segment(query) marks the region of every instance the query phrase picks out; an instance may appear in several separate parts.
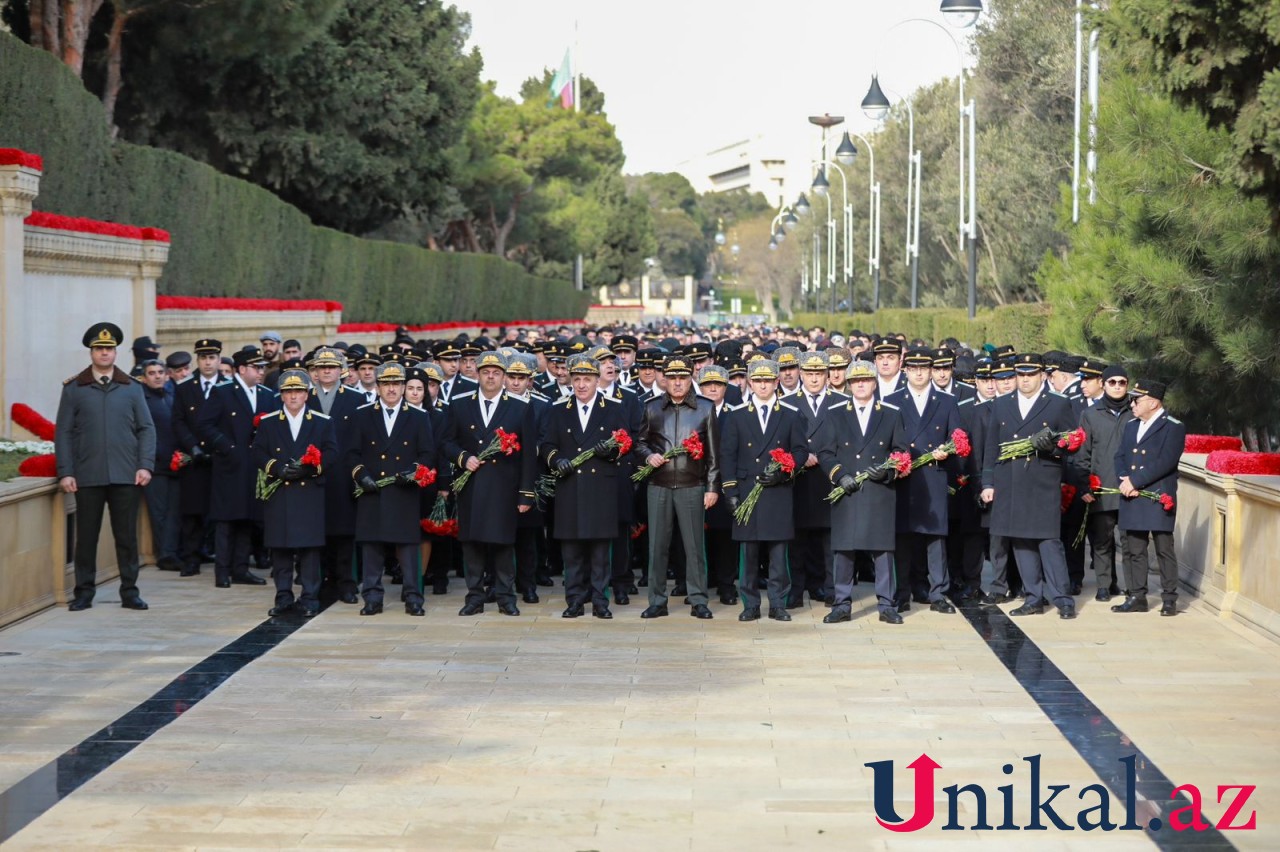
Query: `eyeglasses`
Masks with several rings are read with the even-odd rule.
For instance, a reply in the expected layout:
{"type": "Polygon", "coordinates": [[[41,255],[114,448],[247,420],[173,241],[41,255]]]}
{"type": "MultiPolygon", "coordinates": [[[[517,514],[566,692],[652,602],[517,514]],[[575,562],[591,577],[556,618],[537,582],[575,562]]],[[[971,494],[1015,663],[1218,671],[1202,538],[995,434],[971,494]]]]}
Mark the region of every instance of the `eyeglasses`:
{"type": "Polygon", "coordinates": [[[1127,386],[1129,382],[1125,379],[1116,379],[1112,379],[1106,380],[1105,384],[1111,386],[1127,386]]]}

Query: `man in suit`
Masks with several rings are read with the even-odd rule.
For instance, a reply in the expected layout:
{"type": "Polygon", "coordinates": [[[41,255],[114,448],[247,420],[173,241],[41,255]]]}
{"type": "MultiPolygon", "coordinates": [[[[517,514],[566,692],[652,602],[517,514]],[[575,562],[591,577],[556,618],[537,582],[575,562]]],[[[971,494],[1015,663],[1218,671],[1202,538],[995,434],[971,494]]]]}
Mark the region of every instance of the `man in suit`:
{"type": "Polygon", "coordinates": [[[932,351],[932,366],[931,377],[934,385],[938,390],[951,395],[959,405],[963,400],[973,398],[976,393],[975,388],[961,382],[956,381],[955,370],[955,354],[950,348],[940,348],[932,351]]]}
{"type": "Polygon", "coordinates": [[[1095,495],[1086,489],[1091,476],[1096,476],[1104,488],[1119,488],[1119,479],[1114,460],[1126,424],[1134,419],[1128,392],[1128,373],[1122,366],[1111,366],[1102,371],[1103,396],[1083,411],[1080,424],[1086,434],[1085,443],[1072,461],[1086,487],[1081,499],[1089,507],[1086,518],[1087,534],[1092,555],[1092,565],[1097,580],[1096,601],[1108,602],[1117,587],[1115,534],[1122,496],[1116,494],[1095,495]]]}
{"type": "Polygon", "coordinates": [[[441,384],[440,395],[447,405],[455,395],[464,394],[475,390],[477,386],[476,382],[460,373],[461,349],[459,345],[450,341],[440,341],[433,348],[433,354],[435,361],[441,368],[445,376],[445,381],[441,384]]]}
{"type": "Polygon", "coordinates": [[[908,480],[897,488],[896,552],[897,594],[901,609],[909,609],[912,597],[918,602],[928,602],[933,612],[954,613],[955,609],[945,596],[949,588],[946,543],[949,525],[948,486],[960,469],[955,463],[945,464],[949,454],[941,448],[961,426],[959,411],[952,396],[938,389],[932,380],[933,354],[926,349],[911,349],[904,359],[907,386],[883,399],[899,408],[904,432],[913,461],[928,455],[934,460],[913,471],[908,480]]]}
{"type": "Polygon", "coordinates": [[[173,426],[177,448],[192,457],[192,462],[178,473],[179,487],[180,537],[179,556],[182,566],[180,577],[199,575],[212,487],[212,457],[209,445],[199,433],[198,424],[200,413],[215,386],[225,381],[219,372],[222,344],[217,339],[203,338],[196,341],[193,348],[196,356],[197,372],[175,388],[173,426]]]}
{"type": "Polygon", "coordinates": [[[1008,537],[1027,593],[1025,603],[1008,614],[1018,616],[1043,613],[1048,601],[1057,606],[1061,619],[1076,618],[1075,604],[1070,594],[1065,555],[1060,535],[1062,461],[1067,451],[1058,446],[1058,435],[1071,430],[1076,425],[1068,401],[1047,387],[1040,354],[1024,353],[1014,357],[1017,391],[992,401],[991,422],[985,442],[982,500],[992,505],[991,535],[1008,537]],[[1034,450],[1033,455],[999,462],[1001,443],[1030,438],[1034,450]]]}
{"type": "Polygon", "coordinates": [[[565,566],[565,591],[567,607],[561,617],[572,618],[583,616],[588,599],[592,603],[592,616],[611,620],[607,591],[611,575],[609,547],[618,529],[618,478],[627,476],[626,469],[619,468],[620,448],[608,445],[613,432],[625,429],[630,435],[622,402],[599,389],[600,362],[586,355],[574,355],[567,366],[574,395],[551,406],[541,430],[538,454],[557,478],[554,536],[560,543],[565,566]],[[575,469],[571,460],[587,451],[593,456],[575,469]]]}
{"type": "Polygon", "coordinates": [[[259,384],[267,362],[256,347],[248,346],[233,354],[235,373],[232,381],[215,386],[200,411],[197,430],[214,456],[210,516],[216,523],[215,587],[226,588],[233,584],[266,585],[266,580],[249,571],[248,562],[254,531],[262,522],[261,502],[255,499],[256,469],[252,460],[252,443],[259,419],[279,409],[279,400],[275,393],[259,384]]]}
{"type": "Polygon", "coordinates": [[[903,344],[894,337],[881,337],[874,342],[870,350],[874,360],[877,376],[876,399],[882,399],[904,387],[906,380],[901,368],[902,362],[903,344]]]}
{"type": "Polygon", "coordinates": [[[620,334],[613,337],[609,345],[611,350],[617,355],[617,380],[621,385],[631,386],[637,377],[637,372],[635,368],[635,362],[639,344],[638,338],[628,334],[620,334]]]}
{"type": "Polygon", "coordinates": [[[471,472],[470,481],[459,491],[455,482],[459,527],[468,591],[459,615],[472,616],[483,612],[485,601],[484,576],[487,562],[492,565],[495,597],[502,615],[519,616],[515,598],[515,573],[514,546],[519,515],[530,511],[535,503],[534,483],[537,466],[537,426],[532,406],[507,394],[503,387],[507,361],[499,352],[483,352],[478,359],[479,389],[457,394],[450,400],[443,454],[461,471],[471,472]],[[516,436],[521,447],[510,454],[501,453],[482,462],[478,457],[493,442],[499,429],[516,436]]]}
{"type": "MultiPolygon", "coordinates": [[[[325,541],[321,561],[322,585],[327,584],[337,599],[346,604],[358,603],[358,583],[354,543],[356,506],[350,481],[345,475],[332,475],[323,478],[325,497],[325,541]]],[[[342,384],[340,380],[345,358],[335,349],[323,346],[314,352],[308,366],[315,378],[306,402],[308,408],[328,416],[337,445],[337,458],[345,460],[348,452],[356,443],[355,412],[366,403],[363,394],[342,384]]]]}
{"type": "Polygon", "coordinates": [[[276,384],[283,405],[279,413],[263,418],[254,437],[253,450],[255,465],[269,480],[280,483],[272,495],[264,501],[264,545],[272,550],[276,593],[275,602],[268,615],[278,616],[294,611],[294,561],[298,562],[301,596],[296,601],[304,617],[310,618],[318,614],[321,579],[321,552],[326,542],[324,478],[339,460],[338,446],[328,415],[308,408],[310,380],[303,370],[287,369],[280,373],[276,384]],[[312,445],[321,452],[320,464],[303,460],[312,445]]]}
{"type": "MultiPolygon", "coordinates": [[[[516,587],[525,603],[534,604],[541,602],[537,589],[539,585],[553,586],[545,565],[545,550],[544,531],[548,522],[548,515],[538,503],[531,510],[519,516],[515,548],[516,566],[516,587]]],[[[537,434],[542,436],[551,405],[544,395],[530,388],[537,361],[533,355],[503,348],[502,353],[508,360],[505,382],[506,391],[511,398],[526,402],[533,410],[537,434]]],[[[546,503],[554,502],[554,497],[546,503]]]]}
{"type": "MultiPolygon", "coordinates": [[[[705,537],[708,580],[708,589],[713,585],[723,605],[732,606],[738,603],[736,582],[739,565],[739,545],[732,538],[733,519],[727,506],[727,501],[718,499],[705,513],[707,527],[705,537]]],[[[709,365],[697,373],[696,380],[700,395],[712,403],[717,426],[722,423],[722,416],[733,404],[728,401],[727,390],[730,386],[726,369],[719,365],[709,365]]]]}
{"type": "Polygon", "coordinates": [[[142,489],[149,484],[155,465],[156,432],[141,387],[115,365],[117,350],[124,334],[116,324],[105,322],[89,327],[81,341],[90,350],[91,364],[64,382],[56,419],[55,452],[59,484],[64,493],[76,495],[75,590],[67,609],[77,612],[91,607],[96,588],[96,556],[104,509],[109,511],[120,576],[121,607],[137,610],[149,609],[138,590],[139,557],[137,538],[137,515],[142,489]]]}
{"type": "Polygon", "coordinates": [[[376,377],[379,401],[361,407],[355,414],[355,443],[348,448],[345,467],[350,471],[350,479],[362,492],[356,503],[355,539],[362,546],[362,595],[365,603],[359,613],[367,617],[383,612],[383,553],[392,547],[403,572],[403,596],[407,615],[424,616],[418,548],[421,536],[420,488],[414,477],[419,466],[434,470],[438,451],[427,412],[407,404],[403,398],[407,374],[402,364],[391,362],[379,365],[376,377]],[[394,477],[394,481],[382,487],[378,482],[394,477]]]}
{"type": "Polygon", "coordinates": [[[831,506],[825,499],[830,490],[829,483],[819,473],[817,435],[827,415],[828,406],[842,400],[844,395],[828,391],[829,356],[825,352],[813,351],[800,354],[800,387],[786,399],[798,409],[808,450],[807,459],[797,458],[798,474],[793,493],[794,523],[798,533],[790,548],[791,590],[787,606],[791,609],[802,607],[804,593],[808,591],[811,601],[823,602],[831,592],[833,561],[831,545],[831,506]]]}
{"type": "Polygon", "coordinates": [[[721,444],[724,493],[731,509],[736,509],[757,483],[764,487],[757,506],[745,524],[734,523],[734,539],[742,543],[742,570],[739,580],[739,590],[744,606],[739,621],[751,621],[760,619],[760,593],[757,584],[762,547],[768,553],[768,574],[769,618],[781,621],[792,620],[785,607],[790,591],[790,579],[786,564],[786,546],[794,536],[791,476],[780,469],[767,473],[773,449],[781,449],[790,454],[797,464],[802,464],[809,453],[799,413],[793,405],[778,398],[778,364],[773,360],[759,359],[748,364],[749,395],[747,401],[725,414],[721,444]]]}
{"type": "Polygon", "coordinates": [[[851,620],[855,552],[867,552],[873,562],[879,621],[900,625],[903,620],[897,608],[893,553],[896,546],[896,499],[894,490],[897,471],[881,469],[891,453],[904,451],[907,445],[897,407],[890,402],[875,400],[876,374],[871,363],[859,360],[849,366],[847,387],[852,395],[836,397],[829,403],[817,437],[821,467],[830,484],[840,487],[845,495],[831,507],[833,562],[833,610],[823,619],[824,623],[838,623],[851,620]],[[856,481],[857,474],[870,471],[862,483],[856,481]]]}
{"type": "Polygon", "coordinates": [[[1120,442],[1114,456],[1122,499],[1119,505],[1118,523],[1125,535],[1125,562],[1129,594],[1123,603],[1112,607],[1113,612],[1147,612],[1148,542],[1153,540],[1161,578],[1162,616],[1177,615],[1178,571],[1173,538],[1176,521],[1176,499],[1179,463],[1185,444],[1185,426],[1167,413],[1163,405],[1166,386],[1157,380],[1139,379],[1130,388],[1133,419],[1124,425],[1120,442]],[[1141,495],[1138,491],[1148,491],[1170,498],[1169,507],[1141,495]]]}
{"type": "MultiPolygon", "coordinates": [[[[635,485],[630,478],[635,469],[634,454],[620,462],[624,475],[617,479],[618,528],[611,543],[610,554],[612,569],[612,585],[615,602],[620,605],[629,605],[629,595],[638,591],[631,565],[631,527],[635,520],[635,485]]],[[[587,353],[597,361],[599,369],[598,388],[605,395],[622,404],[624,426],[630,435],[637,435],[643,427],[643,407],[635,390],[617,382],[617,355],[607,346],[596,346],[587,353]]]]}

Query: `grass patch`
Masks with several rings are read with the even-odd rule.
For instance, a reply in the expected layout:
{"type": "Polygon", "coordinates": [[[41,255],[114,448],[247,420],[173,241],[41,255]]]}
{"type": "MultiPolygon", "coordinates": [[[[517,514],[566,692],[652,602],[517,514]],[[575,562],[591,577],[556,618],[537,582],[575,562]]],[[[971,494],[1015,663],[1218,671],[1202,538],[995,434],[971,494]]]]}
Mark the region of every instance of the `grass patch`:
{"type": "Polygon", "coordinates": [[[5,452],[0,454],[0,483],[19,476],[18,470],[19,466],[22,462],[34,454],[24,453],[5,452]]]}

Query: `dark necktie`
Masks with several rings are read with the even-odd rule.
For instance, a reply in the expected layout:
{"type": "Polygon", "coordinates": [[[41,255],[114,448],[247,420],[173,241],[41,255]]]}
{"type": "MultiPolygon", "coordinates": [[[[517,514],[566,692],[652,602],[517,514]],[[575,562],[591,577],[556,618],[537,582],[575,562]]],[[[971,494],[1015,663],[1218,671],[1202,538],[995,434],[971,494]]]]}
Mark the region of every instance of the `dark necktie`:
{"type": "Polygon", "coordinates": [[[486,420],[488,420],[491,414],[492,400],[484,399],[485,408],[485,412],[484,412],[486,420]]]}
{"type": "Polygon", "coordinates": [[[212,385],[211,381],[206,380],[202,382],[202,392],[205,399],[207,399],[212,385]]]}
{"type": "Polygon", "coordinates": [[[818,413],[819,395],[811,394],[811,407],[816,417],[818,413]]]}
{"type": "Polygon", "coordinates": [[[769,413],[769,408],[765,406],[761,408],[761,420],[762,432],[767,428],[767,424],[769,413]]]}
{"type": "Polygon", "coordinates": [[[110,376],[104,376],[99,379],[101,385],[106,386],[110,384],[111,378],[110,376]]]}

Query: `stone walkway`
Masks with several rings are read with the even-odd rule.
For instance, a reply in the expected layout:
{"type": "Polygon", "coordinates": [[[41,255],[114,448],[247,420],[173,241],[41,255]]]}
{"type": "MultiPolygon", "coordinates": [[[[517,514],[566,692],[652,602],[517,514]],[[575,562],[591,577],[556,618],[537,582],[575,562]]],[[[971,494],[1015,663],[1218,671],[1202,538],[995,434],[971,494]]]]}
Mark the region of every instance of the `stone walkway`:
{"type": "MultiPolygon", "coordinates": [[[[715,606],[715,621],[693,620],[681,606],[667,619],[640,621],[642,604],[616,608],[614,621],[560,619],[561,599],[523,606],[523,617],[456,617],[462,594],[427,598],[428,616],[415,620],[394,609],[372,619],[338,603],[238,673],[6,841],[10,849],[138,848],[636,850],[1029,848],[1148,849],[1196,840],[1193,831],[947,831],[946,784],[977,784],[987,791],[989,823],[1005,819],[997,787],[1014,783],[1014,822],[1025,827],[1031,817],[1028,756],[1040,755],[1041,786],[1069,783],[1054,809],[1073,825],[1084,786],[1104,782],[1027,690],[1045,662],[1006,668],[969,619],[913,609],[899,628],[876,621],[868,586],[851,624],[822,625],[823,607],[795,611],[793,623],[737,623],[737,610],[715,606]],[[913,814],[910,762],[926,752],[937,764],[936,817],[927,829],[898,835],[877,825],[870,762],[895,761],[895,809],[903,819],[913,814]]],[[[1014,622],[1133,743],[1176,784],[1197,784],[1208,819],[1218,819],[1217,784],[1258,785],[1244,812],[1257,811],[1257,830],[1221,834],[1239,849],[1280,848],[1280,647],[1192,608],[1175,619],[1110,613],[1087,589],[1077,621],[1046,616],[1014,622]]],[[[177,676],[264,620],[271,592],[249,586],[216,591],[209,576],[186,580],[146,568],[140,586],[153,609],[141,614],[120,609],[114,585],[102,589],[89,612],[48,611],[1,633],[0,681],[0,826],[13,817],[18,783],[150,697],[177,676]]],[[[960,796],[959,824],[977,822],[973,795],[960,796]]],[[[1143,823],[1158,809],[1145,801],[1137,807],[1143,823]]],[[[1125,808],[1112,797],[1111,818],[1122,823],[1125,808]]]]}

